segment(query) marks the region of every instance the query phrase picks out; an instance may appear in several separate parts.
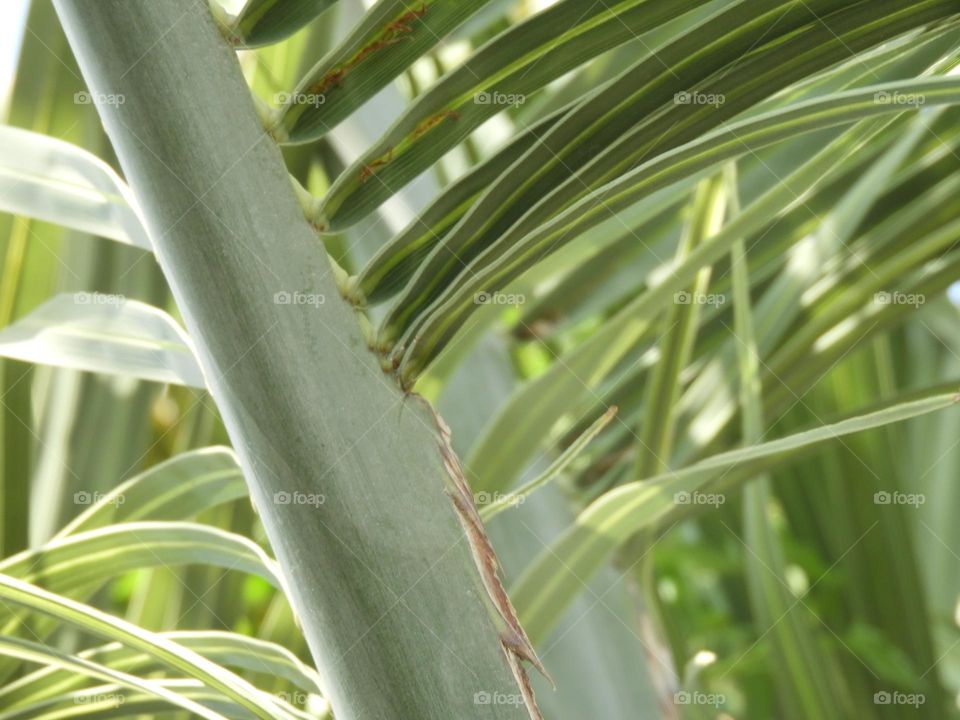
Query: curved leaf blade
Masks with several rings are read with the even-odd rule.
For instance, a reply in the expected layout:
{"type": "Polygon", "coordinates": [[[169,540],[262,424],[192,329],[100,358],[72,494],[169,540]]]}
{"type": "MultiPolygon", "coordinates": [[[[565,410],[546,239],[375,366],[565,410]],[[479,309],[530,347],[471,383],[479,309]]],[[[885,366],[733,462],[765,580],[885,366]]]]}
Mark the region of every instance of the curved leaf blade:
{"type": "Polygon", "coordinates": [[[172,317],[155,307],[117,295],[81,292],[56,296],[14,323],[0,330],[0,356],[32,363],[45,364],[92,372],[122,375],[150,381],[175,384],[205,389],[206,384],[188,337],[172,317]]]}
{"type": "Polygon", "coordinates": [[[647,481],[628,483],[606,493],[581,512],[576,521],[551,547],[543,551],[518,581],[511,596],[533,641],[542,640],[566,607],[596,570],[603,566],[619,545],[640,530],[653,527],[677,507],[677,495],[691,493],[724,476],[727,484],[741,482],[773,466],[787,461],[800,452],[851,434],[887,425],[954,406],[960,399],[960,395],[950,392],[900,404],[769,442],[723,453],[675,472],[663,474],[647,481]]]}
{"type": "MultiPolygon", "coordinates": [[[[657,148],[666,149],[688,141],[797,80],[861,50],[956,11],[950,0],[885,1],[852,4],[835,0],[810,0],[803,5],[782,0],[744,0],[731,4],[625,70],[611,82],[581,100],[570,116],[553,131],[549,146],[536,153],[537,160],[515,168],[508,195],[515,196],[511,205],[526,209],[547,193],[539,188],[533,197],[516,191],[517,183],[527,186],[539,177],[556,183],[619,142],[603,182],[634,165],[657,148]],[[720,94],[725,100],[718,108],[705,103],[678,104],[674,99],[681,93],[720,94]]],[[[319,226],[335,229],[356,222],[468,135],[473,117],[485,119],[483,106],[472,102],[472,92],[458,97],[453,101],[442,96],[433,99],[423,119],[413,116],[417,103],[374,146],[343,173],[323,199],[314,221],[319,226]]],[[[584,188],[578,182],[571,190],[584,188]]]]}
{"type": "MultiPolygon", "coordinates": [[[[544,257],[617,212],[686,177],[715,167],[723,162],[797,135],[870,117],[904,110],[903,106],[876,100],[884,93],[914,92],[922,95],[929,106],[960,103],[960,79],[951,77],[920,81],[916,80],[879,85],[807,101],[734,123],[705,137],[659,156],[587,196],[526,236],[516,231],[507,233],[463,271],[464,279],[444,292],[421,319],[405,330],[400,346],[405,352],[400,368],[402,382],[409,387],[422,370],[452,337],[465,319],[476,307],[475,298],[478,294],[494,292],[544,257]]],[[[386,319],[379,345],[384,346],[397,330],[390,324],[398,318],[386,319]]],[[[402,296],[395,307],[409,308],[410,299],[402,296]]]]}
{"type": "Polygon", "coordinates": [[[229,24],[226,30],[228,36],[234,44],[241,47],[250,48],[281,42],[298,31],[335,4],[338,0],[248,0],[240,12],[229,24]]]}
{"type": "Polygon", "coordinates": [[[273,133],[282,139],[294,142],[305,142],[322,136],[469,17],[483,8],[491,0],[477,0],[469,3],[458,0],[380,0],[368,12],[346,39],[307,73],[279,110],[273,133]]]}
{"type": "MultiPolygon", "coordinates": [[[[214,631],[173,631],[161,635],[220,665],[280,677],[307,693],[320,694],[319,678],[315,670],[307,666],[288,650],[277,644],[230,632],[214,631]]],[[[0,705],[9,708],[40,702],[83,687],[85,679],[65,670],[49,667],[28,674],[0,688],[0,705]]],[[[151,655],[115,643],[111,643],[79,652],[77,656],[126,673],[145,673],[164,669],[151,655]]]]}
{"type": "Polygon", "coordinates": [[[102,583],[125,572],[148,567],[206,564],[257,575],[282,590],[282,580],[275,562],[257,545],[243,536],[201,524],[178,522],[137,522],[124,523],[70,535],[5,559],[0,565],[0,573],[32,583],[54,592],[68,594],[75,589],[102,583]]]}
{"type": "Polygon", "coordinates": [[[118,671],[87,659],[60,652],[48,646],[17,638],[0,637],[0,654],[23,661],[47,665],[72,673],[117,683],[122,686],[138,690],[165,701],[171,705],[191,712],[208,720],[228,720],[225,716],[211,710],[204,706],[166,688],[160,684],[118,671]]]}
{"type": "Polygon", "coordinates": [[[231,449],[224,447],[213,447],[194,450],[179,454],[142,472],[101,495],[86,493],[74,501],[90,505],[59,532],[55,539],[113,524],[149,520],[184,520],[212,507],[247,496],[247,489],[235,455],[231,449]]]}
{"type": "Polygon", "coordinates": [[[375,304],[385,299],[401,288],[417,270],[423,260],[442,240],[470,208],[483,191],[511,166],[517,156],[523,155],[564,113],[560,111],[545,117],[527,131],[519,134],[500,150],[484,162],[472,169],[447,188],[402,231],[380,248],[351,282],[349,294],[352,300],[359,304],[375,304]]]}
{"type": "Polygon", "coordinates": [[[90,606],[73,601],[12,577],[0,574],[0,598],[38,612],[52,616],[82,629],[146,652],[165,664],[217,690],[262,720],[291,720],[292,716],[281,709],[269,696],[255,688],[240,677],[160,635],[146,631],[120,618],[111,616],[90,606]]]}
{"type": "Polygon", "coordinates": [[[834,174],[848,156],[858,151],[872,136],[864,125],[858,125],[844,133],[774,187],[752,203],[717,235],[703,243],[683,265],[672,267],[641,294],[620,310],[585,341],[557,361],[543,374],[521,389],[495,419],[467,458],[475,490],[493,491],[507,489],[559,424],[566,420],[565,431],[579,412],[584,412],[595,402],[598,385],[649,330],[655,317],[675,293],[693,280],[701,267],[718,262],[730,249],[737,238],[757,231],[789,209],[806,201],[818,187],[834,174]]]}
{"type": "MultiPolygon", "coordinates": [[[[140,216],[137,204],[125,182],[103,161],[82,148],[46,135],[8,126],[0,126],[0,210],[62,225],[73,229],[108,238],[152,252],[152,246],[140,216]]],[[[91,102],[91,95],[79,92],[78,102],[91,102]]]]}

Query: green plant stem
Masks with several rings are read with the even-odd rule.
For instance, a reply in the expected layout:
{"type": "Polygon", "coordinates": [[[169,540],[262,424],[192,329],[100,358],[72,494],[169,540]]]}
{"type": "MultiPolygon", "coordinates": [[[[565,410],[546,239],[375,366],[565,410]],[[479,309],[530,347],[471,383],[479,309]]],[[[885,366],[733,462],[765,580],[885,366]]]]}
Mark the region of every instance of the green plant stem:
{"type": "Polygon", "coordinates": [[[472,553],[476,541],[467,537],[450,496],[453,480],[445,441],[428,406],[386,380],[350,308],[340,297],[322,244],[308,226],[294,197],[280,153],[258,120],[237,61],[203,3],[192,0],[57,0],[56,7],[92,92],[125,99],[98,108],[130,184],[142,207],[155,250],[180,308],[274,550],[280,562],[328,698],[339,720],[358,718],[526,718],[525,702],[476,703],[478,692],[518,697],[517,656],[503,649],[504,623],[492,607],[472,553]],[[277,303],[277,293],[311,294],[314,303],[277,303]]]}

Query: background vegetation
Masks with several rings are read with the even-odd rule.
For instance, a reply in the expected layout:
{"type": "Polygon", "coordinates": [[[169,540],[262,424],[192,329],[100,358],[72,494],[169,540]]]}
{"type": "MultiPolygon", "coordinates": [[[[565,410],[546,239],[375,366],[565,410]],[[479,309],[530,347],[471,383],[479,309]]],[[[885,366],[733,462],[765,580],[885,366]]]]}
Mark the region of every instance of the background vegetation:
{"type": "MultiPolygon", "coordinates": [[[[236,52],[261,119],[282,151],[298,197],[385,372],[382,378],[431,400],[447,424],[521,622],[554,684],[535,672],[531,679],[545,718],[941,718],[955,716],[960,688],[960,532],[954,519],[960,471],[960,334],[950,288],[960,277],[960,52],[960,8],[954,0],[718,0],[684,3],[665,0],[376,3],[254,0],[211,13],[236,52]]],[[[144,225],[140,198],[127,187],[98,115],[127,101],[87,87],[51,3],[31,2],[0,148],[0,427],[0,719],[96,717],[332,717],[322,689],[334,672],[312,656],[290,602],[290,566],[278,565],[144,225]]],[[[468,703],[477,717],[513,717],[523,697],[480,687],[468,703]]],[[[340,298],[280,287],[270,305],[309,305],[320,317],[340,298]]],[[[359,450],[388,442],[393,419],[355,438],[359,450]]],[[[272,502],[322,510],[326,496],[292,492],[272,502]]],[[[391,529],[372,525],[364,531],[388,544],[391,529]]],[[[276,368],[298,367],[277,351],[276,368]]],[[[443,640],[462,631],[438,625],[443,640]]]]}

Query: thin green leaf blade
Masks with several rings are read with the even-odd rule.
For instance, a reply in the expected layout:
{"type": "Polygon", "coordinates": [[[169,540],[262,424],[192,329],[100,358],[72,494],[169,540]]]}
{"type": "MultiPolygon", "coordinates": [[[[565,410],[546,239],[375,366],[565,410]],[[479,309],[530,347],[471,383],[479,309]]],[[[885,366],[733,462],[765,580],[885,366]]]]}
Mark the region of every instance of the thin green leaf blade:
{"type": "Polygon", "coordinates": [[[69,655],[58,651],[49,646],[17,638],[0,637],[0,655],[16,658],[27,662],[40,663],[74,673],[117,683],[123,686],[143,691],[165,701],[171,705],[193,713],[207,720],[228,720],[225,716],[212,711],[204,706],[165,688],[159,684],[117,671],[88,659],[69,655]]]}
{"type": "Polygon", "coordinates": [[[960,103],[960,80],[951,77],[884,84],[799,103],[735,123],[650,161],[587,196],[543,225],[524,235],[522,224],[502,237],[468,266],[460,275],[462,281],[448,287],[424,314],[404,325],[429,296],[416,287],[416,278],[395,304],[394,311],[384,322],[378,344],[384,347],[403,327],[403,335],[409,342],[399,341],[404,353],[400,371],[404,384],[408,387],[441,347],[450,340],[465,319],[476,307],[476,294],[494,292],[544,257],[619,211],[687,176],[703,171],[762,147],[805,133],[879,115],[903,111],[905,106],[877,101],[878,93],[920,93],[929,105],[960,103]]]}
{"type": "Polygon", "coordinates": [[[281,42],[298,31],[335,4],[338,0],[248,0],[238,14],[226,27],[226,33],[233,43],[240,47],[251,48],[281,42]]]}
{"type": "Polygon", "coordinates": [[[582,583],[606,562],[619,545],[640,530],[653,527],[677,507],[677,496],[698,491],[712,481],[725,476],[726,484],[741,482],[773,466],[787,461],[799,452],[836,440],[846,435],[887,425],[952,407],[960,400],[960,395],[952,393],[935,395],[897,405],[773,441],[723,453],[683,469],[641,482],[628,483],[606,493],[580,513],[574,525],[538,557],[519,580],[511,596],[534,642],[543,638],[572,599],[583,587],[582,583]]]}
{"type": "MultiPolygon", "coordinates": [[[[0,211],[30,217],[116,240],[152,252],[152,246],[142,222],[136,202],[124,181],[105,163],[87,151],[72,144],[46,135],[8,126],[0,126],[0,211]]],[[[82,92],[74,100],[83,103],[107,101],[82,92]]]]}
{"type": "Polygon", "coordinates": [[[419,0],[413,3],[402,0],[382,0],[369,9],[347,38],[308,72],[278,111],[274,133],[282,139],[297,142],[313,140],[323,135],[473,14],[491,0],[478,0],[468,3],[457,0],[419,0]]]}
{"type": "Polygon", "coordinates": [[[263,720],[290,720],[290,715],[279,708],[271,698],[238,676],[160,635],[143,630],[119,618],[111,616],[90,606],[73,601],[7,575],[0,575],[0,596],[5,600],[54,617],[87,631],[147,652],[166,664],[222,693],[263,720]]]}
{"type": "Polygon", "coordinates": [[[206,384],[188,337],[172,317],[155,307],[117,295],[87,292],[58,295],[14,323],[0,330],[0,356],[31,362],[94,372],[123,375],[151,381],[205,388],[206,384]]]}
{"type": "Polygon", "coordinates": [[[231,449],[224,447],[212,447],[193,450],[179,454],[140,473],[102,494],[83,492],[74,500],[77,504],[89,506],[54,536],[58,538],[119,523],[152,520],[184,520],[217,505],[247,496],[247,489],[235,455],[231,449]]]}

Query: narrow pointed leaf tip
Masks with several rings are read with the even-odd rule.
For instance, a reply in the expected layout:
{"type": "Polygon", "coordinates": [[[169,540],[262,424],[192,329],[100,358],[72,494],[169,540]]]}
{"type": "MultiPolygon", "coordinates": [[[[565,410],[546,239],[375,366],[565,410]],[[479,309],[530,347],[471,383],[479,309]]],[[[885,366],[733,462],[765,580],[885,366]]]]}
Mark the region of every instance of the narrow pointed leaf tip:
{"type": "Polygon", "coordinates": [[[592,424],[541,474],[515,491],[500,497],[492,503],[479,509],[480,516],[484,521],[488,521],[505,509],[516,506],[524,502],[527,497],[536,490],[559,476],[582,452],[587,446],[614,418],[618,411],[618,406],[611,406],[592,424]]]}
{"type": "Polygon", "coordinates": [[[304,27],[337,2],[337,0],[248,0],[238,15],[224,26],[229,42],[239,47],[251,48],[281,42],[304,27]]]}

